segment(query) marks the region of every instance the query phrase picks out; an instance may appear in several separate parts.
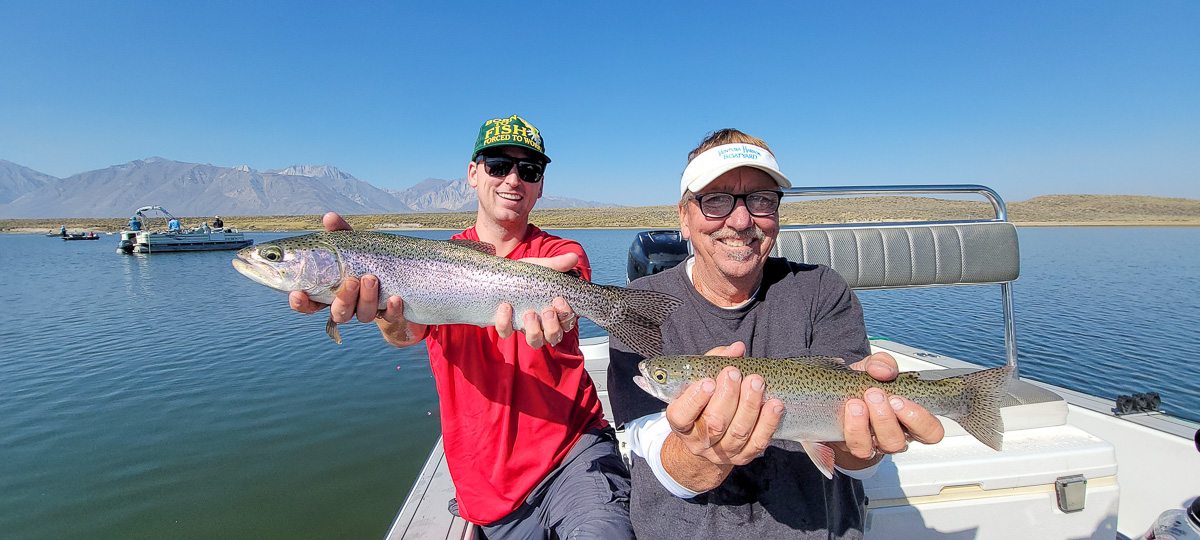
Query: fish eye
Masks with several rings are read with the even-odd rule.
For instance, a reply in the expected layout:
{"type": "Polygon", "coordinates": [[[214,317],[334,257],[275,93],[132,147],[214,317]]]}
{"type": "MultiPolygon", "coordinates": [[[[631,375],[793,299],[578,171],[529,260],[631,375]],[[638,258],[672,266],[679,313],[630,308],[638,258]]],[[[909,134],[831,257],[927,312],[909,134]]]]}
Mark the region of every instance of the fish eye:
{"type": "Polygon", "coordinates": [[[656,368],[652,375],[655,381],[659,383],[665,383],[667,380],[667,374],[665,370],[661,368],[656,368]]]}
{"type": "Polygon", "coordinates": [[[273,246],[264,248],[261,252],[261,256],[265,259],[272,262],[276,262],[283,259],[283,254],[280,248],[273,246]]]}

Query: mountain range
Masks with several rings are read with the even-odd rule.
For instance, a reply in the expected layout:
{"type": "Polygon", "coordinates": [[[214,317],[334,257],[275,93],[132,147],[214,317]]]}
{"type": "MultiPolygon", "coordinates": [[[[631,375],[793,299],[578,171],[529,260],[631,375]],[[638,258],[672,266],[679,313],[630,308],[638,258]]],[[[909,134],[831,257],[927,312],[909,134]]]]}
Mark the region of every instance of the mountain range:
{"type": "MultiPolygon", "coordinates": [[[[310,215],[333,211],[342,214],[364,214],[471,211],[477,208],[476,192],[464,178],[452,180],[427,179],[405,190],[381,189],[329,165],[298,165],[276,170],[257,171],[247,166],[227,167],[173,161],[156,156],[60,179],[11,162],[0,159],[0,218],[101,217],[125,217],[141,206],[157,204],[180,216],[230,215],[234,216],[287,215],[310,215]]],[[[595,207],[618,206],[613,204],[544,195],[537,203],[538,208],[595,207]]]]}

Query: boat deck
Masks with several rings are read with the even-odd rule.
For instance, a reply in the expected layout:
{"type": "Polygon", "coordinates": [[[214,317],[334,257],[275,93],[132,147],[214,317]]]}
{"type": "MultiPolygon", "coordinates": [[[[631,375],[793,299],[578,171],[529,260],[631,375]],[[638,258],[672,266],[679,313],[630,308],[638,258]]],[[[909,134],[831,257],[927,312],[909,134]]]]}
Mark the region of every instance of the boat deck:
{"type": "MultiPolygon", "coordinates": [[[[386,536],[387,540],[445,539],[450,540],[474,539],[476,529],[474,525],[449,513],[447,502],[454,497],[454,490],[445,459],[441,437],[437,442],[386,536]]],[[[612,421],[607,384],[607,368],[608,352],[607,337],[581,339],[581,344],[586,360],[585,365],[597,389],[607,418],[612,421]]]]}

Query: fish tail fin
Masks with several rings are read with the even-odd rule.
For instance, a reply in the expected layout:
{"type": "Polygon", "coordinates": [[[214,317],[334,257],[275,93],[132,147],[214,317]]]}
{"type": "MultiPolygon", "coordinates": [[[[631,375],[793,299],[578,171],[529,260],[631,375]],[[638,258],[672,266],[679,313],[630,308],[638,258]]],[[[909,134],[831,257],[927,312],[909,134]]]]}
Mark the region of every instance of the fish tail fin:
{"type": "Polygon", "coordinates": [[[1007,393],[1013,370],[1010,365],[976,372],[961,376],[964,387],[964,396],[968,401],[967,413],[952,417],[969,433],[981,442],[999,452],[1002,448],[1004,426],[1000,411],[1003,398],[1007,393]]]}
{"type": "Polygon", "coordinates": [[[660,356],[662,351],[661,325],[673,311],[681,305],[681,301],[670,295],[654,291],[606,286],[617,297],[616,306],[611,317],[592,318],[595,323],[646,358],[660,356]]]}
{"type": "Polygon", "coordinates": [[[337,324],[331,316],[326,323],[326,332],[328,336],[340,345],[342,341],[340,335],[337,324]]]}

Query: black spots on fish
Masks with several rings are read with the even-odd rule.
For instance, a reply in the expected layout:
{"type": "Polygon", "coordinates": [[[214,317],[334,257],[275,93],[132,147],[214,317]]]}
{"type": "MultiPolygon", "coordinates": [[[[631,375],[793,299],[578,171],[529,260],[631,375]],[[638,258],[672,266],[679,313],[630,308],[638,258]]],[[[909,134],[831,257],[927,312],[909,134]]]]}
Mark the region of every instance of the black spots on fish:
{"type": "Polygon", "coordinates": [[[463,239],[453,239],[448,241],[453,244],[493,256],[497,255],[495,246],[486,242],[463,239]]]}
{"type": "Polygon", "coordinates": [[[615,296],[615,309],[610,313],[610,317],[596,317],[591,319],[597,324],[644,357],[649,358],[660,355],[662,350],[661,325],[671,313],[681,305],[680,300],[668,294],[651,291],[610,286],[601,286],[611,296],[615,296]]]}
{"type": "Polygon", "coordinates": [[[814,365],[830,369],[841,371],[853,371],[847,366],[842,358],[823,356],[803,356],[801,357],[795,357],[784,359],[794,363],[814,365]]]}

